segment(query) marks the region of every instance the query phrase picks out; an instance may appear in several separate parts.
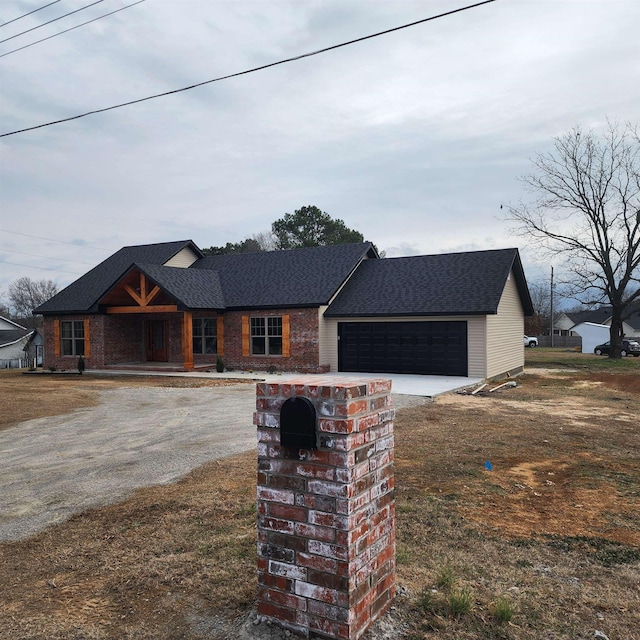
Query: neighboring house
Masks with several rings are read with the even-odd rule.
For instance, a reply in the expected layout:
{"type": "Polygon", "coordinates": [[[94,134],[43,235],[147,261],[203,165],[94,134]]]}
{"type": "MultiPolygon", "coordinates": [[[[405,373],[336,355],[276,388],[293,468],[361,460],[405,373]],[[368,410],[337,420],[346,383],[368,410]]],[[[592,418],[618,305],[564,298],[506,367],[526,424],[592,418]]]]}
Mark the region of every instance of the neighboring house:
{"type": "Polygon", "coordinates": [[[573,327],[574,335],[582,336],[582,353],[593,353],[596,346],[605,342],[609,339],[610,328],[606,325],[589,322],[583,322],[573,327]]]}
{"type": "Polygon", "coordinates": [[[524,365],[523,332],[524,316],[532,313],[531,301],[517,249],[384,259],[380,259],[371,242],[283,251],[205,256],[192,241],[125,247],[35,310],[45,318],[45,365],[74,369],[81,354],[89,370],[126,365],[143,368],[159,364],[181,370],[214,366],[219,355],[231,369],[315,372],[339,371],[452,375],[488,378],[521,371],[524,365]]]}
{"type": "MultiPolygon", "coordinates": [[[[576,326],[586,322],[610,327],[611,323],[611,306],[602,306],[598,309],[573,313],[563,313],[558,316],[553,324],[557,334],[562,335],[580,335],[575,328],[576,326]]],[[[631,314],[623,321],[623,333],[626,338],[640,338],[640,308],[637,304],[633,309],[631,314]]]]}
{"type": "MultiPolygon", "coordinates": [[[[0,317],[0,368],[19,368],[28,365],[27,359],[31,356],[28,351],[30,345],[37,335],[42,341],[42,338],[38,332],[34,330],[32,331],[4,317],[0,317]]],[[[42,359],[42,350],[40,355],[42,359]]]]}
{"type": "Polygon", "coordinates": [[[44,354],[44,339],[40,331],[36,329],[32,331],[24,348],[25,355],[31,365],[38,367],[43,366],[44,354]]]}

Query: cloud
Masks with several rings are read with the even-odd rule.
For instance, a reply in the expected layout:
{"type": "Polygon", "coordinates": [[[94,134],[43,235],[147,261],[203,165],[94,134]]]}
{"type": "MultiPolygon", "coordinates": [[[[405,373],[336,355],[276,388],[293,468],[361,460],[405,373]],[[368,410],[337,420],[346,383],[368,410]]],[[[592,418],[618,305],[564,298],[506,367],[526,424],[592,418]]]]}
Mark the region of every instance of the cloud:
{"type": "MultiPolygon", "coordinates": [[[[529,158],[550,149],[553,137],[577,124],[602,123],[607,115],[623,121],[637,119],[640,85],[635,42],[640,4],[602,0],[556,3],[528,0],[520,2],[495,3],[321,55],[182,93],[12,137],[0,141],[0,201],[3,228],[51,239],[47,241],[1,233],[0,250],[21,250],[42,256],[12,260],[27,267],[2,264],[0,289],[20,276],[51,277],[66,286],[80,265],[64,261],[74,259],[96,263],[124,245],[190,238],[204,247],[234,242],[269,228],[272,221],[306,204],[314,204],[358,230],[390,256],[519,245],[499,215],[499,205],[528,197],[516,177],[529,171],[529,158]]],[[[0,101],[3,131],[24,127],[172,89],[321,48],[452,9],[450,1],[381,3],[329,0],[318,2],[146,3],[2,59],[0,101]]],[[[524,251],[526,269],[538,270],[535,252],[524,251]]],[[[46,18],[37,14],[25,20],[21,30],[46,18]]]]}

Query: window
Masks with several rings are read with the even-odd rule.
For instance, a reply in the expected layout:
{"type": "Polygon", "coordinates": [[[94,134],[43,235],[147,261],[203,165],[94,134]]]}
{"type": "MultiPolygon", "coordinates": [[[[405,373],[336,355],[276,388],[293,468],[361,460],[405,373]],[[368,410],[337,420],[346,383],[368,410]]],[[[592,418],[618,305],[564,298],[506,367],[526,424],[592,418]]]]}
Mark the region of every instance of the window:
{"type": "Polygon", "coordinates": [[[193,318],[193,354],[217,354],[217,320],[214,318],[193,318]]]}
{"type": "Polygon", "coordinates": [[[251,351],[252,355],[282,356],[283,352],[282,349],[283,345],[282,330],[282,317],[275,317],[259,318],[251,317],[251,351]]]}
{"type": "Polygon", "coordinates": [[[61,331],[61,348],[63,356],[85,356],[85,342],[84,321],[63,321],[60,323],[61,331]]]}

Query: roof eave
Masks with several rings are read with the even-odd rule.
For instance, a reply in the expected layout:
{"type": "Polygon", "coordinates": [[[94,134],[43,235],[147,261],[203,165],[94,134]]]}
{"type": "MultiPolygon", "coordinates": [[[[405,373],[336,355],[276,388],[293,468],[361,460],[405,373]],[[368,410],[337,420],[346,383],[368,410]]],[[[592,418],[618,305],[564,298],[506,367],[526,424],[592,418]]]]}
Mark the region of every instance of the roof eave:
{"type": "Polygon", "coordinates": [[[396,312],[358,312],[342,313],[325,311],[324,316],[334,318],[377,318],[400,317],[455,317],[460,316],[464,317],[494,315],[498,314],[496,309],[491,310],[455,311],[439,311],[435,312],[431,311],[409,312],[410,311],[396,312]]]}

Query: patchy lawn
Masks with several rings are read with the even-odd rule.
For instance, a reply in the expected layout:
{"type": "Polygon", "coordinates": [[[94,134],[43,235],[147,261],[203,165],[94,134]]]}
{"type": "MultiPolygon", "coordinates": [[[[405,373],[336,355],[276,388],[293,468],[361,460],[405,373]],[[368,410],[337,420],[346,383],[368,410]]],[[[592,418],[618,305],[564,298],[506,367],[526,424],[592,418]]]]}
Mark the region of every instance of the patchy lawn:
{"type": "MultiPolygon", "coordinates": [[[[640,358],[612,362],[605,358],[555,350],[527,349],[527,373],[518,379],[519,387],[476,396],[449,394],[432,404],[400,410],[396,422],[396,466],[399,596],[390,618],[396,630],[384,638],[556,640],[592,639],[597,629],[613,640],[640,640],[640,358]]],[[[86,512],[26,540],[0,545],[0,582],[3,586],[3,605],[0,609],[0,639],[212,639],[235,638],[236,621],[249,613],[255,599],[255,455],[245,454],[205,465],[174,485],[142,489],[124,503],[86,512]]],[[[95,400],[95,389],[104,383],[85,377],[61,381],[51,376],[25,384],[40,402],[20,402],[19,420],[49,413],[29,414],[29,408],[58,413],[95,400]]],[[[16,375],[0,375],[1,400],[18,393],[16,375]]],[[[104,384],[133,384],[129,378],[104,384]]]]}

